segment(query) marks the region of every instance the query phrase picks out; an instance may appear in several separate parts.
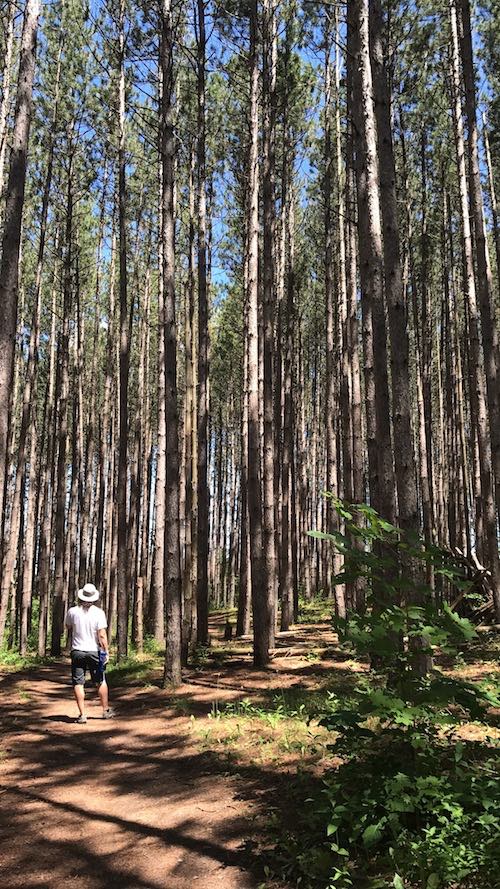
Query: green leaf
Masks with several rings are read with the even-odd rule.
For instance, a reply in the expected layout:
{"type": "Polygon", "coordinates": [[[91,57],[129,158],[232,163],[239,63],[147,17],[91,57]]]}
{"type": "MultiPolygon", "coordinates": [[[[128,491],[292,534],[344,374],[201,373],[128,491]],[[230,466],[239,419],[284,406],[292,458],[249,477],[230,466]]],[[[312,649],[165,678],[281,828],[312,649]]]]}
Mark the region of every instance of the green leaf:
{"type": "Polygon", "coordinates": [[[487,810],[495,806],[495,801],[491,799],[485,798],[484,797],[481,801],[484,808],[487,810]]]}
{"type": "Polygon", "coordinates": [[[321,531],[313,530],[307,532],[307,535],[315,539],[325,540],[329,540],[335,542],[336,538],[331,534],[321,531]]]}
{"type": "Polygon", "coordinates": [[[413,800],[412,802],[406,793],[404,796],[398,799],[392,799],[388,800],[387,805],[387,809],[392,812],[397,813],[410,813],[415,811],[415,806],[413,800]]]}
{"type": "Polygon", "coordinates": [[[394,875],[393,884],[394,889],[405,889],[404,883],[402,879],[399,874],[394,875]]]}
{"type": "Polygon", "coordinates": [[[376,844],[380,840],[382,836],[382,827],[386,819],[381,820],[383,821],[377,823],[377,824],[368,826],[363,832],[362,836],[363,842],[366,847],[369,847],[376,844]]]}
{"type": "Polygon", "coordinates": [[[407,610],[408,617],[412,619],[417,619],[421,618],[424,614],[424,609],[419,606],[410,606],[407,610]]]}
{"type": "Polygon", "coordinates": [[[441,881],[439,875],[436,873],[432,873],[428,878],[426,886],[426,889],[438,889],[441,881]]]}
{"type": "Polygon", "coordinates": [[[455,612],[454,612],[446,602],[443,605],[443,610],[446,616],[450,619],[466,640],[471,640],[477,637],[477,633],[474,627],[468,619],[462,618],[455,612]]]}

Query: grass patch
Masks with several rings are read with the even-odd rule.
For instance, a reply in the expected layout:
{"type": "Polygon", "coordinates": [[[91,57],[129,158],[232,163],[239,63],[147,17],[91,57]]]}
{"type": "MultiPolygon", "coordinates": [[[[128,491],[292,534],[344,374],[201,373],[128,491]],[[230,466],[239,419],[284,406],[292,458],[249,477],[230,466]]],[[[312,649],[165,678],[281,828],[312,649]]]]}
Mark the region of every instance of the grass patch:
{"type": "Polygon", "coordinates": [[[284,769],[312,767],[328,755],[327,746],[328,734],[313,721],[307,721],[297,716],[289,717],[280,712],[264,712],[244,700],[231,714],[221,714],[218,710],[204,719],[192,720],[193,732],[199,739],[202,749],[227,757],[241,766],[251,766],[256,764],[284,769]]]}
{"type": "Polygon", "coordinates": [[[27,654],[22,657],[18,652],[6,649],[0,650],[0,671],[11,673],[25,671],[41,666],[45,666],[55,662],[55,658],[48,656],[41,657],[33,652],[27,654]]]}
{"type": "Polygon", "coordinates": [[[328,747],[333,735],[319,725],[319,718],[326,713],[334,713],[351,698],[355,690],[365,684],[364,676],[360,681],[359,674],[349,677],[333,674],[314,689],[298,687],[284,688],[279,691],[259,692],[258,698],[245,697],[236,701],[225,703],[214,700],[209,717],[191,718],[193,730],[199,739],[203,749],[224,755],[230,755],[231,760],[246,766],[256,763],[261,765],[301,771],[305,769],[316,769],[322,762],[324,767],[333,764],[328,747]]]}
{"type": "Polygon", "coordinates": [[[308,624],[321,622],[331,620],[334,609],[334,604],[331,600],[321,596],[317,596],[309,600],[299,598],[299,611],[298,624],[308,624]]]}
{"type": "Polygon", "coordinates": [[[231,647],[229,644],[224,645],[216,644],[207,646],[203,645],[196,645],[189,660],[189,666],[194,669],[198,670],[211,669],[215,667],[221,667],[237,653],[242,654],[248,649],[231,647]]]}
{"type": "Polygon", "coordinates": [[[106,673],[111,685],[148,685],[153,684],[153,680],[158,680],[158,672],[162,667],[162,657],[145,654],[139,655],[132,655],[115,664],[111,663],[107,666],[106,673]]]}

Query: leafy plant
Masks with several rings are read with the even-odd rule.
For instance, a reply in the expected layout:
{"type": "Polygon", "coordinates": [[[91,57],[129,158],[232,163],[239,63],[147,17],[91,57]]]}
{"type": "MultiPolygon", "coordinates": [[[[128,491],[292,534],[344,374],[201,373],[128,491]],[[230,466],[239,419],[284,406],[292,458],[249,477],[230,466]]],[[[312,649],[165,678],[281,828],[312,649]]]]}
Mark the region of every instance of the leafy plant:
{"type": "Polygon", "coordinates": [[[426,673],[418,668],[418,657],[424,653],[428,659],[438,650],[452,656],[458,647],[476,639],[475,628],[445,603],[441,606],[425,582],[426,567],[432,566],[434,577],[441,578],[442,586],[468,592],[467,580],[452,557],[383,521],[369,506],[349,506],[334,499],[334,505],[344,525],[344,533],[313,535],[332,542],[344,557],[344,566],[334,583],[363,583],[366,606],[362,612],[333,620],[342,644],[377,666],[370,683],[361,683],[345,703],[332,695],[319,723],[332,732],[330,748],[343,757],[342,766],[324,776],[321,787],[304,798],[300,780],[295,786],[295,829],[281,830],[272,858],[277,873],[303,887],[391,886],[430,889],[447,886],[500,886],[499,868],[500,792],[490,743],[459,740],[458,727],[473,720],[488,725],[488,707],[500,705],[492,688],[450,679],[434,668],[426,673]]]}
{"type": "Polygon", "coordinates": [[[24,656],[20,655],[17,651],[9,649],[0,649],[0,670],[7,672],[15,672],[23,670],[28,670],[38,666],[52,663],[54,659],[50,657],[42,657],[31,653],[24,656]]]}

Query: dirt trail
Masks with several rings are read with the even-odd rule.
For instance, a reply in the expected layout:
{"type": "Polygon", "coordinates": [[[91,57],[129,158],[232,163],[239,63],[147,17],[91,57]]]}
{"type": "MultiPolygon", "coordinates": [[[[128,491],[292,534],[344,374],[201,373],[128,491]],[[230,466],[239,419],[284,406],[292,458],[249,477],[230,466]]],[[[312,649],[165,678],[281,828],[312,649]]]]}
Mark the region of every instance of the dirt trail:
{"type": "MultiPolygon", "coordinates": [[[[334,646],[336,639],[326,621],[278,634],[277,649],[270,669],[261,672],[252,667],[248,638],[231,644],[231,657],[223,663],[185,672],[185,682],[174,697],[155,685],[112,686],[112,702],[118,712],[116,720],[102,720],[94,691],[89,696],[87,725],[75,725],[76,707],[72,698],[68,660],[30,672],[0,674],[0,889],[52,889],[61,886],[77,889],[187,889],[257,889],[263,870],[245,842],[254,833],[256,822],[280,794],[289,765],[287,758],[265,765],[256,757],[229,768],[228,758],[203,747],[189,716],[206,717],[218,703],[249,697],[254,701],[286,687],[313,688],[326,675],[351,676],[354,668],[334,646]],[[313,647],[323,652],[318,664],[308,662],[313,647]]],[[[214,639],[222,640],[225,617],[213,621],[214,639]]]]}
{"type": "MultiPolygon", "coordinates": [[[[250,804],[241,797],[244,779],[229,775],[207,754],[196,749],[190,737],[189,720],[168,709],[167,694],[158,688],[129,688],[114,691],[114,699],[120,717],[111,721],[102,721],[96,700],[88,706],[88,725],[80,726],[74,723],[75,708],[68,685],[68,664],[57,664],[39,669],[36,674],[9,674],[0,679],[0,886],[10,889],[54,889],[59,886],[83,889],[179,889],[199,885],[206,889],[254,889],[259,883],[241,846],[249,827],[250,804]]],[[[192,688],[201,709],[210,707],[211,689],[192,688]]]]}

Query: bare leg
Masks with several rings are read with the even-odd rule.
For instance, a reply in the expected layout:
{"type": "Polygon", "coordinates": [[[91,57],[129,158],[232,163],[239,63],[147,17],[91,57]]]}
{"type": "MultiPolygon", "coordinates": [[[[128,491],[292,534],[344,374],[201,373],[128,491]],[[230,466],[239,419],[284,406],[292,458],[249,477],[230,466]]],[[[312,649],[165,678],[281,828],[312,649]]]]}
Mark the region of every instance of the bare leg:
{"type": "Polygon", "coordinates": [[[85,716],[85,690],[83,685],[78,684],[73,687],[75,699],[79,710],[80,715],[85,716]]]}
{"type": "Polygon", "coordinates": [[[108,687],[105,680],[98,686],[98,693],[103,712],[108,709],[108,687]]]}

